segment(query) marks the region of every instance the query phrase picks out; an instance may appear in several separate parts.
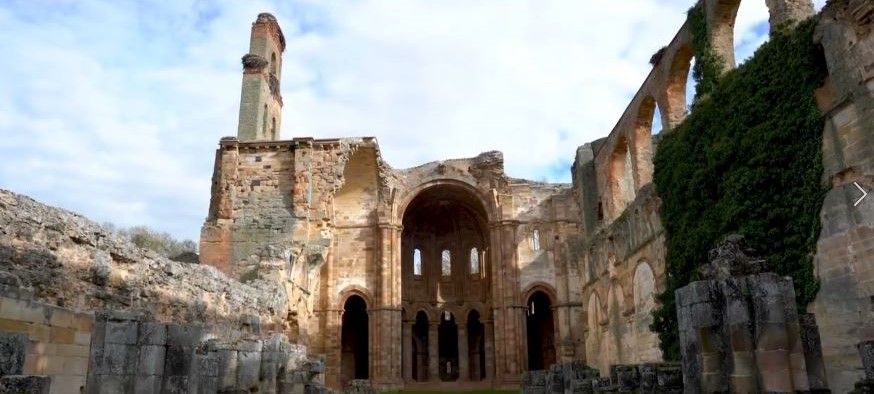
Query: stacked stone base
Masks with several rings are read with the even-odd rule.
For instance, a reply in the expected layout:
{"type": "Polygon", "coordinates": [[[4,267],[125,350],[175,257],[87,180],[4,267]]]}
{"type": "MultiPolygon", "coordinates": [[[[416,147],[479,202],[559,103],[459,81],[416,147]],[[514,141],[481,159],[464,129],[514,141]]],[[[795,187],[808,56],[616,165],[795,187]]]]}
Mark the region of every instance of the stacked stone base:
{"type": "Polygon", "coordinates": [[[615,392],[656,393],[681,393],[683,389],[682,369],[679,364],[663,363],[651,363],[636,365],[615,365],[611,367],[611,377],[601,377],[598,371],[585,365],[581,360],[553,365],[549,370],[530,371],[523,374],[521,385],[521,393],[526,394],[565,393],[611,393],[615,392]]]}
{"type": "Polygon", "coordinates": [[[22,375],[25,361],[25,356],[28,344],[28,339],[26,334],[0,331],[0,393],[22,393],[47,394],[50,392],[51,380],[48,376],[34,375],[22,375]]]}
{"type": "Polygon", "coordinates": [[[139,315],[127,313],[105,312],[97,315],[92,336],[86,393],[206,393],[229,392],[290,393],[321,393],[326,391],[323,384],[324,362],[306,357],[305,347],[289,343],[283,335],[259,336],[257,327],[249,332],[245,332],[198,325],[161,323],[148,320],[139,315]]]}

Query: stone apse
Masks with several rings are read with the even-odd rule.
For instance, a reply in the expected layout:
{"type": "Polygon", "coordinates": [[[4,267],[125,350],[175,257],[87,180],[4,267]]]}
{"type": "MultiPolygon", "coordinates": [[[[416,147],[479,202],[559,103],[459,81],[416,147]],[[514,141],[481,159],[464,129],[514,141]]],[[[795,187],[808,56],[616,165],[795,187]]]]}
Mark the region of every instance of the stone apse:
{"type": "MultiPolygon", "coordinates": [[[[289,299],[286,334],[326,358],[326,385],[337,389],[353,379],[368,379],[376,388],[437,387],[446,381],[493,386],[517,385],[522,372],[565,361],[581,360],[607,374],[611,365],[661,361],[657,336],[649,330],[657,294],[665,289],[664,233],[659,214],[660,200],[652,183],[653,157],[661,133],[668,133],[688,115],[686,91],[692,55],[690,26],[683,24],[669,43],[653,57],[653,68],[608,136],[579,146],[572,169],[573,184],[547,184],[506,176],[501,152],[487,152],[472,158],[438,161],[407,169],[394,169],[382,160],[376,138],[279,139],[282,100],[279,83],[285,39],[274,16],[261,14],[252,26],[249,54],[243,57],[243,78],[238,136],[222,138],[216,153],[210,207],[200,240],[201,260],[244,282],[273,279],[284,286],[289,299]],[[657,134],[652,129],[654,115],[659,117],[664,128],[657,134]]],[[[824,289],[811,307],[822,327],[838,334],[823,337],[823,352],[831,383],[855,381],[859,376],[854,344],[872,335],[870,299],[874,271],[861,265],[872,257],[872,210],[851,210],[852,181],[872,186],[872,131],[874,75],[871,2],[855,0],[830,1],[822,12],[818,34],[831,75],[818,97],[825,119],[823,184],[830,187],[821,217],[824,228],[815,262],[824,289]],[[849,264],[858,268],[853,275],[839,268],[849,264]]],[[[708,22],[708,39],[728,70],[735,67],[733,31],[739,0],[703,0],[708,22]]],[[[815,12],[809,1],[767,0],[772,27],[806,18],[815,12]]]]}

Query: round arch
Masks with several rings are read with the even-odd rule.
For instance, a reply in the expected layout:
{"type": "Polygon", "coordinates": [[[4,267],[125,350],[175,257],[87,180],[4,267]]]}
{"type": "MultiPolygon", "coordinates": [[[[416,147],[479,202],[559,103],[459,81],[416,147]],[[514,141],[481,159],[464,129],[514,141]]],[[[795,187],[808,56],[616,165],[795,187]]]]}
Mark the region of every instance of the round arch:
{"type": "Polygon", "coordinates": [[[534,293],[539,291],[544,293],[549,299],[550,304],[554,307],[558,302],[557,294],[554,288],[549,284],[545,282],[541,281],[536,281],[527,285],[522,293],[522,299],[527,301],[534,293]]]}
{"type": "Polygon", "coordinates": [[[372,301],[372,297],[367,289],[358,285],[354,285],[349,285],[339,292],[338,302],[334,305],[336,310],[343,310],[345,304],[348,299],[353,296],[357,296],[361,297],[364,302],[368,311],[371,309],[373,304],[372,301]]]}
{"type": "Polygon", "coordinates": [[[486,214],[484,218],[485,222],[489,223],[495,220],[497,216],[495,212],[495,208],[489,202],[489,195],[481,191],[471,184],[460,180],[449,178],[439,178],[430,180],[422,183],[404,192],[399,199],[393,217],[396,223],[402,223],[405,214],[410,205],[418,196],[431,189],[441,187],[448,187],[463,191],[472,196],[479,206],[486,214]]]}

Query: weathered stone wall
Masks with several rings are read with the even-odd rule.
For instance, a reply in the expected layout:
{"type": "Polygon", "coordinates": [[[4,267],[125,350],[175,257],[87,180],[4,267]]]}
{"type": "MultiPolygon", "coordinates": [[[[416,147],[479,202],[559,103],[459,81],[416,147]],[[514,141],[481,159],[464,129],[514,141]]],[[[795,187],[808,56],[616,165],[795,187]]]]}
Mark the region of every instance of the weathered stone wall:
{"type": "Polygon", "coordinates": [[[225,276],[212,267],[175,262],[135,246],[128,240],[110,232],[79,215],[41,204],[27,197],[0,189],[0,273],[8,283],[31,292],[36,300],[76,311],[85,312],[103,309],[147,311],[156,318],[166,321],[237,324],[241,314],[254,315],[263,326],[272,329],[285,329],[287,298],[283,290],[267,280],[244,284],[225,276]]]}
{"type": "MultiPolygon", "coordinates": [[[[51,393],[80,393],[85,386],[93,320],[93,314],[78,312],[34,301],[30,292],[5,283],[0,289],[0,327],[0,331],[24,334],[24,349],[21,349],[22,369],[14,373],[0,373],[0,375],[10,374],[19,375],[41,375],[49,377],[51,384],[51,393]]],[[[15,353],[4,347],[2,356],[8,360],[15,353]]]]}
{"type": "Polygon", "coordinates": [[[829,79],[816,97],[825,116],[825,128],[823,132],[823,183],[829,187],[820,214],[822,226],[814,263],[821,287],[809,310],[816,314],[822,333],[823,356],[828,373],[828,385],[836,392],[848,392],[862,375],[860,362],[855,347],[858,342],[874,339],[874,235],[874,197],[870,195],[858,205],[853,206],[862,195],[853,182],[869,191],[874,190],[874,86],[874,35],[872,27],[873,3],[862,0],[833,0],[823,10],[817,30],[818,40],[822,44],[829,71],[829,79]]]}

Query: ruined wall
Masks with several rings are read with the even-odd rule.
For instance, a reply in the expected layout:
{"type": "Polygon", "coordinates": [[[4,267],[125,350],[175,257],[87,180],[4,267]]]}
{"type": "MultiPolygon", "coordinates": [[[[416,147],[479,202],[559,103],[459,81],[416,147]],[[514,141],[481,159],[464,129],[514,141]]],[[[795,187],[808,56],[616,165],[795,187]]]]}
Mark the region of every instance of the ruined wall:
{"type": "MultiPolygon", "coordinates": [[[[654,54],[651,60],[653,68],[607,137],[579,146],[572,171],[575,196],[580,208],[581,234],[566,243],[568,267],[577,266],[581,283],[581,301],[585,310],[578,318],[582,323],[584,340],[579,353],[585,354],[587,363],[607,372],[610,364],[661,360],[658,337],[647,328],[654,321],[650,313],[659,307],[654,296],[665,290],[665,236],[659,213],[661,202],[652,185],[653,161],[659,137],[652,134],[652,120],[655,115],[660,118],[665,136],[688,116],[686,87],[696,46],[703,42],[713,56],[706,59],[696,59],[696,68],[710,67],[719,74],[735,67],[733,35],[734,23],[740,0],[727,1],[703,0],[697,3],[704,20],[700,27],[688,22],[681,26],[672,40],[654,54]],[[700,34],[704,41],[696,42],[693,33],[700,34]]],[[[809,1],[767,1],[773,26],[812,15],[813,9],[809,1]]],[[[699,76],[699,88],[712,83],[711,76],[699,76]]]]}
{"type": "MultiPolygon", "coordinates": [[[[30,292],[5,283],[0,290],[0,331],[26,335],[26,345],[20,350],[23,357],[21,375],[44,375],[50,377],[51,393],[80,393],[85,386],[93,321],[93,314],[78,312],[34,301],[30,292]]],[[[4,357],[10,357],[9,349],[4,348],[4,357]]]]}
{"type": "MultiPolygon", "coordinates": [[[[270,280],[254,280],[247,284],[228,278],[213,267],[174,262],[142,249],[76,214],[43,205],[29,198],[0,189],[0,330],[26,334],[27,342],[22,373],[50,376],[52,393],[78,393],[85,386],[88,373],[87,392],[123,392],[136,382],[144,385],[141,392],[159,392],[189,385],[189,372],[195,376],[204,370],[191,367],[195,348],[213,340],[217,351],[248,351],[241,341],[266,348],[264,337],[283,337],[296,323],[296,318],[287,314],[289,299],[285,288],[270,280]],[[138,342],[139,323],[145,321],[164,326],[170,324],[188,333],[196,326],[197,336],[185,336],[183,343],[171,335],[162,342],[138,342]],[[108,309],[111,316],[126,316],[137,324],[119,326],[121,332],[95,328],[94,314],[108,309]]],[[[243,386],[270,384],[292,379],[291,375],[265,379],[258,361],[258,368],[232,366],[235,375],[247,379],[243,386]]],[[[210,369],[219,367],[213,363],[201,365],[207,369],[203,376],[232,389],[240,380],[222,383],[210,369]]],[[[295,344],[294,350],[283,353],[294,357],[297,364],[306,357],[306,347],[295,344]]],[[[258,360],[269,360],[268,354],[258,360]]]]}
{"type": "Polygon", "coordinates": [[[27,197],[0,189],[0,269],[7,282],[32,292],[36,300],[81,312],[106,309],[147,311],[156,318],[169,321],[189,321],[236,324],[242,313],[253,315],[266,327],[282,329],[285,324],[286,297],[283,290],[266,281],[246,285],[225,276],[212,267],[175,262],[138,247],[79,215],[41,204],[27,197]]]}
{"type": "Polygon", "coordinates": [[[829,187],[820,214],[822,226],[814,263],[821,286],[817,297],[808,309],[816,315],[822,334],[823,353],[830,388],[836,392],[848,392],[862,375],[860,362],[854,345],[862,341],[874,339],[874,231],[874,199],[870,195],[854,207],[861,194],[854,182],[870,192],[874,187],[874,81],[874,6],[870,1],[842,0],[829,2],[823,9],[817,29],[817,38],[823,47],[829,71],[829,78],[816,97],[825,117],[825,127],[823,131],[823,183],[829,187]]]}

